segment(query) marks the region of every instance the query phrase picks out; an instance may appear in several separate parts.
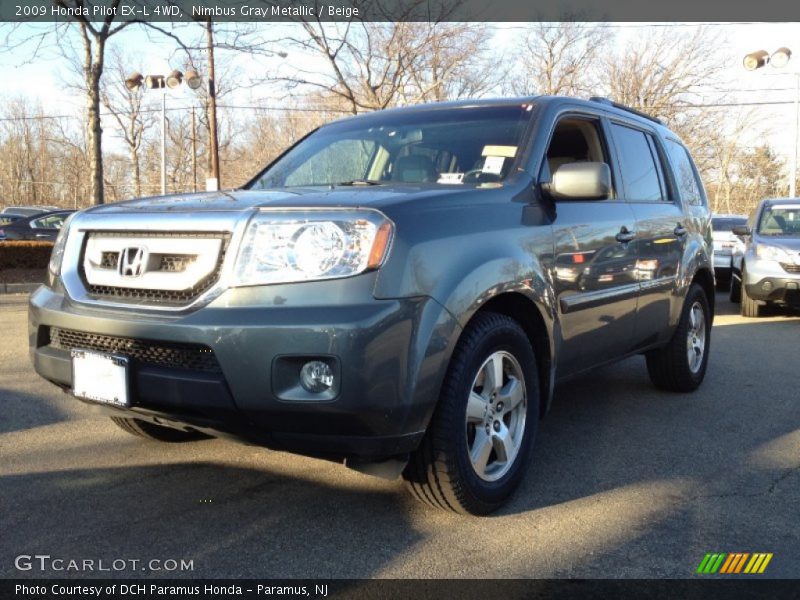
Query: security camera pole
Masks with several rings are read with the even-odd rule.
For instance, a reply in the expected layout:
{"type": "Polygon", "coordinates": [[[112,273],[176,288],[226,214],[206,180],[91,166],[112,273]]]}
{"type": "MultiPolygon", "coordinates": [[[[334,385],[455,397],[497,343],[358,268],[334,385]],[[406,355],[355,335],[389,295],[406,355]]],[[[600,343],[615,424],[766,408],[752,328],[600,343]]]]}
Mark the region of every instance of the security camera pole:
{"type": "Polygon", "coordinates": [[[143,82],[147,89],[162,89],[161,132],[161,194],[166,196],[166,143],[167,131],[166,108],[166,88],[174,89],[180,86],[184,81],[193,90],[197,90],[202,83],[202,79],[196,71],[190,69],[186,74],[174,69],[169,75],[148,75],[144,77],[139,73],[134,73],[125,80],[125,85],[130,89],[140,88],[143,82]]]}
{"type": "MultiPolygon", "coordinates": [[[[746,70],[753,71],[763,67],[768,63],[773,67],[780,69],[784,68],[789,62],[793,53],[788,47],[781,47],[771,55],[766,50],[760,50],[744,56],[743,65],[746,70]]],[[[798,143],[800,143],[800,72],[793,72],[795,79],[796,87],[794,109],[794,140],[789,187],[789,197],[796,198],[796,188],[798,161],[798,143]]]]}

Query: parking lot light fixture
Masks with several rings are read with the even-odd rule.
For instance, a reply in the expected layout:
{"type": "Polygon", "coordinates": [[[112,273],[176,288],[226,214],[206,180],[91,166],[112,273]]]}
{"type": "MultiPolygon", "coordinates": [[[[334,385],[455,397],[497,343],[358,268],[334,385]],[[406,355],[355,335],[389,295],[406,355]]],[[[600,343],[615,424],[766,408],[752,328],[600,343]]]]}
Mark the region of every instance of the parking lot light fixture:
{"type": "Polygon", "coordinates": [[[161,194],[166,196],[166,94],[167,88],[176,90],[184,81],[191,90],[197,90],[202,84],[202,79],[196,71],[190,70],[185,74],[178,70],[173,70],[167,76],[154,74],[144,77],[138,72],[134,73],[124,80],[126,87],[131,90],[138,89],[143,83],[147,89],[162,89],[161,126],[161,194]]]}
{"type": "Polygon", "coordinates": [[[770,61],[770,56],[768,52],[764,50],[760,50],[746,55],[743,61],[744,68],[749,71],[752,71],[765,66],[770,61]]]}
{"type": "MultiPolygon", "coordinates": [[[[793,52],[787,47],[781,47],[770,56],[768,52],[764,50],[756,51],[746,55],[743,60],[744,69],[753,71],[765,66],[768,63],[775,68],[782,69],[786,67],[790,61],[793,52]]],[[[798,145],[800,141],[800,71],[789,73],[795,76],[794,129],[794,141],[791,162],[789,189],[789,197],[796,197],[796,189],[798,162],[798,145]]]]}

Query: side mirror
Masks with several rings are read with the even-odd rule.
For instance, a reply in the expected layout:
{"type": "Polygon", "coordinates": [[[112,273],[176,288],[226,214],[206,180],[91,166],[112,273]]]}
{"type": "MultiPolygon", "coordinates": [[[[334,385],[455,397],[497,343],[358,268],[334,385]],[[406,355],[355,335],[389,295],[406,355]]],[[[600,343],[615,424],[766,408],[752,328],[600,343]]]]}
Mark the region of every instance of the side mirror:
{"type": "Polygon", "coordinates": [[[732,229],[733,234],[738,236],[743,237],[751,235],[751,231],[749,227],[745,226],[737,226],[732,229]]]}
{"type": "Polygon", "coordinates": [[[552,181],[543,185],[543,190],[556,200],[604,200],[609,198],[611,194],[611,175],[609,166],[603,162],[575,162],[561,165],[552,176],[552,181]]]}

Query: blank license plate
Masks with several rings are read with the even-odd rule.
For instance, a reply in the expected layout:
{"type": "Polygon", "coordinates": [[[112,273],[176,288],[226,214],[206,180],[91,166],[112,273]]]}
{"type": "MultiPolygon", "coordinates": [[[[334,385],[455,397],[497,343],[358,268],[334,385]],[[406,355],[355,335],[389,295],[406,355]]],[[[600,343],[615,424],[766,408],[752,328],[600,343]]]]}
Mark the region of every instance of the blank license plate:
{"type": "Polygon", "coordinates": [[[71,352],[73,380],[73,394],[78,397],[102,403],[124,407],[129,406],[128,381],[128,359],[124,357],[92,352],[84,350],[73,349],[71,352]]]}

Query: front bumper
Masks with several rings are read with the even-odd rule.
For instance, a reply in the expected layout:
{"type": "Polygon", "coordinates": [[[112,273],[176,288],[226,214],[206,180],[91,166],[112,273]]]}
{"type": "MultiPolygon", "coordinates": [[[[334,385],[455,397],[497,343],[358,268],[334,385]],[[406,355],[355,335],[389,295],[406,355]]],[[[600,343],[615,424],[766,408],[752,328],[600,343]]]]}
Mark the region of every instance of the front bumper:
{"type": "Polygon", "coordinates": [[[742,284],[745,288],[749,297],[762,302],[771,302],[800,308],[800,273],[793,273],[788,271],[775,261],[762,260],[750,258],[746,264],[742,284]]]}
{"type": "Polygon", "coordinates": [[[42,287],[30,297],[29,336],[33,364],[39,374],[69,391],[72,381],[70,352],[50,343],[51,328],[165,344],[192,344],[210,348],[219,366],[217,373],[153,364],[144,359],[131,359],[131,407],[125,410],[103,407],[107,412],[147,419],[167,425],[187,425],[206,432],[309,455],[377,460],[409,452],[418,445],[433,409],[447,362],[449,341],[459,325],[435,300],[425,297],[376,301],[372,296],[374,273],[343,280],[227,290],[209,305],[183,315],[93,307],[73,303],[63,292],[42,287]],[[295,397],[278,381],[306,358],[325,357],[336,363],[339,378],[336,396],[319,400],[295,397]]]}
{"type": "Polygon", "coordinates": [[[716,273],[730,273],[732,265],[732,255],[729,253],[719,253],[715,251],[713,259],[714,265],[714,269],[716,273]]]}

